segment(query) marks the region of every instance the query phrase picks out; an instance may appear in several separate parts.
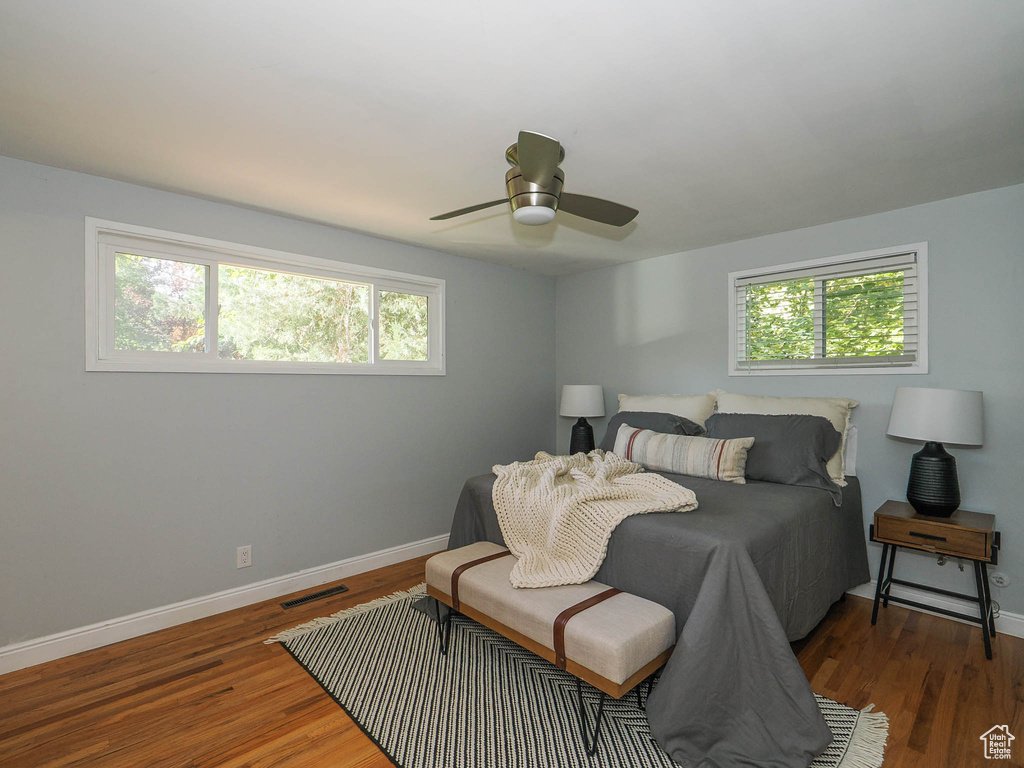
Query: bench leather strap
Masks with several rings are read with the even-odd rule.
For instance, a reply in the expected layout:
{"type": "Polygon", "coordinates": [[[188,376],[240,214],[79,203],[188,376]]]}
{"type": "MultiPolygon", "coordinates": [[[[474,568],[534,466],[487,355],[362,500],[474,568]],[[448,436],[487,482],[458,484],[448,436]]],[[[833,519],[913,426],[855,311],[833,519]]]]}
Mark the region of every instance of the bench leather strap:
{"type": "Polygon", "coordinates": [[[555,654],[555,665],[562,669],[566,670],[565,639],[565,626],[573,616],[621,592],[621,590],[614,588],[609,588],[562,611],[555,619],[553,631],[553,647],[555,654]]]}
{"type": "Polygon", "coordinates": [[[461,575],[468,569],[480,564],[511,555],[512,554],[507,550],[493,554],[463,563],[454,569],[451,575],[451,590],[452,606],[453,610],[458,611],[460,606],[458,594],[458,582],[461,575]]]}

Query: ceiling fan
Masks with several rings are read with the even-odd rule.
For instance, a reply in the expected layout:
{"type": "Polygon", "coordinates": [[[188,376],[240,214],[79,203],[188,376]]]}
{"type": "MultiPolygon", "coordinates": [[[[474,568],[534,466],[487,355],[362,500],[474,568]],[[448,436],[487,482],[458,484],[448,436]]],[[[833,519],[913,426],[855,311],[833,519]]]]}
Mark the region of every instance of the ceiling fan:
{"type": "Polygon", "coordinates": [[[557,140],[541,134],[520,130],[517,143],[507,148],[505,156],[511,167],[505,178],[507,197],[434,216],[430,221],[445,220],[505,203],[510,205],[514,219],[520,224],[537,225],[549,223],[554,219],[557,210],[609,225],[621,227],[633,220],[638,214],[638,210],[600,198],[563,192],[564,172],[558,167],[564,158],[564,150],[557,140]]]}

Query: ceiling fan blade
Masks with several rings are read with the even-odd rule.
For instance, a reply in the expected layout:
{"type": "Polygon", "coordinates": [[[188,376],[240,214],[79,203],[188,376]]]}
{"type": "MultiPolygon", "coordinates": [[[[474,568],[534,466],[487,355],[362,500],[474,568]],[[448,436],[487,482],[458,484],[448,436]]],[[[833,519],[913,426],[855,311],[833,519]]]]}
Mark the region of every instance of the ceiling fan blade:
{"type": "Polygon", "coordinates": [[[620,227],[626,225],[638,215],[638,210],[606,200],[594,197],[563,192],[559,197],[558,210],[598,222],[620,227]]]}
{"type": "Polygon", "coordinates": [[[508,198],[488,202],[444,213],[430,218],[431,221],[445,220],[501,204],[508,203],[508,198]]]}
{"type": "Polygon", "coordinates": [[[555,171],[561,158],[561,146],[558,141],[544,135],[521,130],[518,137],[517,152],[520,168],[525,179],[530,182],[545,187],[550,185],[555,171]]]}

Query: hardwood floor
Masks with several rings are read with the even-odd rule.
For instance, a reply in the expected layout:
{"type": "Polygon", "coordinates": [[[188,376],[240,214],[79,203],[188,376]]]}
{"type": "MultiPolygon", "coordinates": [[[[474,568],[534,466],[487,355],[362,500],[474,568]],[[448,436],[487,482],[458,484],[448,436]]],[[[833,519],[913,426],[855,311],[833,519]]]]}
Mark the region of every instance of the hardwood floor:
{"type": "MultiPolygon", "coordinates": [[[[41,768],[45,766],[102,766],[106,768],[147,768],[167,766],[244,766],[372,768],[391,764],[281,646],[261,643],[275,632],[421,582],[424,557],[344,580],[350,592],[285,611],[275,599],[0,677],[0,768],[41,768]]],[[[1006,724],[1018,738],[1014,766],[1024,758],[1024,640],[1000,635],[995,641],[993,661],[986,661],[978,628],[892,606],[882,611],[877,627],[870,627],[870,601],[852,597],[836,605],[810,637],[793,646],[815,691],[859,709],[872,702],[892,721],[885,766],[969,766],[986,764],[979,736],[995,724],[1006,724]]]]}
{"type": "MultiPolygon", "coordinates": [[[[1024,737],[1024,639],[999,634],[993,641],[993,660],[985,659],[981,628],[891,605],[880,609],[877,626],[870,626],[871,600],[848,596],[845,602],[835,604],[813,634],[792,646],[815,692],[859,709],[871,704],[890,717],[890,730],[885,765],[901,768],[992,765],[984,756],[980,736],[994,726],[1006,724],[1018,740],[1024,737]]],[[[997,761],[993,764],[1024,766],[1024,741],[1019,741],[1012,761],[997,761]]]]}

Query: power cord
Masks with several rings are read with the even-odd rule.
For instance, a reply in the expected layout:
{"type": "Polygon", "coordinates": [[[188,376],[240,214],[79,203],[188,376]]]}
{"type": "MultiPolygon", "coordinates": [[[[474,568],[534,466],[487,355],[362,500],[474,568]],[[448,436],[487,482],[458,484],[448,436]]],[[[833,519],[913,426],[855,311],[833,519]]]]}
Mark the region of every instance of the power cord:
{"type": "MultiPolygon", "coordinates": [[[[991,609],[993,618],[1000,618],[1000,605],[996,600],[992,599],[991,601],[991,609]]],[[[937,554],[937,564],[940,566],[944,566],[950,560],[945,554],[937,554]]],[[[961,572],[965,572],[965,568],[963,562],[960,558],[956,558],[958,567],[961,572]]]]}

